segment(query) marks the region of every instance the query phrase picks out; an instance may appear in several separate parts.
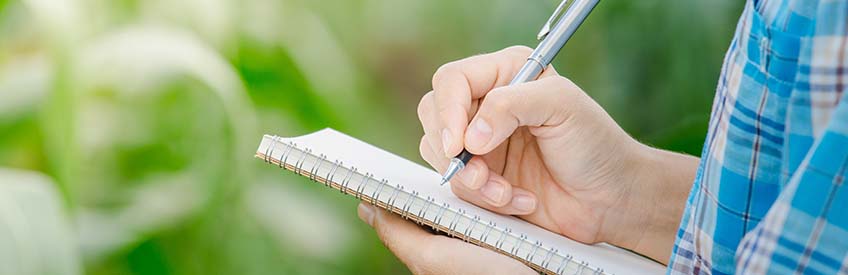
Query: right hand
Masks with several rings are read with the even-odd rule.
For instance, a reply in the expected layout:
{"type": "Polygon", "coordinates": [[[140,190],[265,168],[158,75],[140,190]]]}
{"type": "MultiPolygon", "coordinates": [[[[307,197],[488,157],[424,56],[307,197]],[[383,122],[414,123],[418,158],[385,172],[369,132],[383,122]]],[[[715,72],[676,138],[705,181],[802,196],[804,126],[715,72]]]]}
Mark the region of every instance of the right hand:
{"type": "Polygon", "coordinates": [[[456,195],[481,207],[507,215],[515,215],[545,228],[585,243],[608,242],[638,251],[662,262],[667,261],[680,214],[661,225],[657,225],[657,204],[664,200],[682,210],[689,185],[664,191],[657,176],[665,174],[656,160],[668,154],[641,144],[625,133],[605,111],[576,85],[549,66],[537,80],[506,87],[532,51],[526,47],[511,47],[494,53],[476,56],[442,65],[433,77],[433,90],[423,97],[418,107],[418,114],[425,131],[419,148],[424,159],[440,172],[444,172],[451,158],[465,148],[476,155],[451,182],[451,188],[456,195]],[[646,231],[661,234],[661,244],[655,244],[654,237],[644,235],[646,231]],[[643,242],[652,239],[647,246],[643,242]]]}

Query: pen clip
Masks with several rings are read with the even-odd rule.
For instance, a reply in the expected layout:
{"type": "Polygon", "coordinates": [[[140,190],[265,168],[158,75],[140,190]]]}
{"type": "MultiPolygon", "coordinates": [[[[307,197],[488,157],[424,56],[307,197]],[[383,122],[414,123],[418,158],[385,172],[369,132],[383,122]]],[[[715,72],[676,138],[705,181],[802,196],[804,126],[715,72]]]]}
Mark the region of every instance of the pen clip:
{"type": "Polygon", "coordinates": [[[543,26],[539,33],[537,35],[537,39],[540,40],[544,39],[550,31],[551,30],[551,26],[556,18],[558,18],[562,13],[568,1],[569,0],[563,0],[557,7],[553,14],[551,16],[543,26]]]}

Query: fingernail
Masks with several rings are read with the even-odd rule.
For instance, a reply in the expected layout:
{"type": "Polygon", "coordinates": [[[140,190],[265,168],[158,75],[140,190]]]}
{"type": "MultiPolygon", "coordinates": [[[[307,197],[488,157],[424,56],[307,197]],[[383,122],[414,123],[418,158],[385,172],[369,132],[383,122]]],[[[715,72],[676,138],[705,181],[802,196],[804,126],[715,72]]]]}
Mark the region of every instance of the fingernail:
{"type": "Polygon", "coordinates": [[[466,136],[466,144],[470,147],[480,148],[484,146],[488,143],[492,136],[492,128],[485,120],[481,118],[477,118],[469,128],[469,130],[466,136]]]}
{"type": "Polygon", "coordinates": [[[501,201],[504,191],[504,187],[498,183],[494,181],[488,181],[481,189],[482,194],[493,203],[497,204],[501,201]]]}
{"type": "Polygon", "coordinates": [[[511,205],[516,209],[523,212],[531,212],[535,210],[535,206],[536,202],[535,198],[525,195],[516,195],[512,200],[511,205]]]}
{"type": "Polygon", "coordinates": [[[474,186],[475,180],[477,176],[478,172],[478,169],[477,169],[471,165],[469,165],[464,169],[460,171],[458,176],[461,178],[463,184],[467,187],[473,190],[474,190],[480,187],[478,186],[474,186]]]}
{"type": "Polygon", "coordinates": [[[358,215],[360,218],[362,220],[370,226],[373,226],[374,213],[374,209],[372,206],[368,205],[365,203],[360,203],[358,207],[358,215]]]}
{"type": "Polygon", "coordinates": [[[453,156],[449,156],[450,152],[449,151],[451,147],[452,143],[452,139],[451,138],[452,136],[450,132],[446,127],[445,129],[443,129],[441,135],[442,133],[443,148],[446,156],[451,157],[453,156]]]}

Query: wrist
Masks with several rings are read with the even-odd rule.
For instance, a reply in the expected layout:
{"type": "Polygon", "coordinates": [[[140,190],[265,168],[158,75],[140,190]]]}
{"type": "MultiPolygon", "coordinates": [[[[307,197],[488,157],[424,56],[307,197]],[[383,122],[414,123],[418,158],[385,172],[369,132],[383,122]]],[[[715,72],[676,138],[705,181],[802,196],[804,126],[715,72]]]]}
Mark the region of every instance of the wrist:
{"type": "Polygon", "coordinates": [[[663,263],[667,263],[679,224],[694,177],[699,160],[691,156],[653,148],[634,141],[635,145],[629,158],[624,164],[621,183],[623,193],[620,201],[611,211],[618,214],[608,216],[620,220],[607,222],[603,224],[615,224],[615,228],[608,228],[611,234],[607,234],[606,242],[635,251],[663,263]]]}

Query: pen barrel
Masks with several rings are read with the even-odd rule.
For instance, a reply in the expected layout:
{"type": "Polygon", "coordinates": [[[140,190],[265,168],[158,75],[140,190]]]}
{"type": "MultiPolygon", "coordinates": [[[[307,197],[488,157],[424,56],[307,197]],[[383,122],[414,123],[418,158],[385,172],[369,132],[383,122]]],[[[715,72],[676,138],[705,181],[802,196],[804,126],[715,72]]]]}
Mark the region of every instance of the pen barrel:
{"type": "Polygon", "coordinates": [[[535,80],[542,72],[546,66],[533,59],[531,54],[531,56],[511,81],[509,85],[513,85],[531,81],[535,80]]]}
{"type": "Polygon", "coordinates": [[[467,164],[474,155],[466,150],[463,150],[456,158],[460,159],[460,160],[463,164],[467,164]]]}
{"type": "Polygon", "coordinates": [[[552,61],[563,46],[567,42],[582,23],[588,16],[600,0],[577,0],[571,4],[566,12],[558,21],[545,38],[537,47],[528,59],[539,63],[543,69],[552,61]]]}

